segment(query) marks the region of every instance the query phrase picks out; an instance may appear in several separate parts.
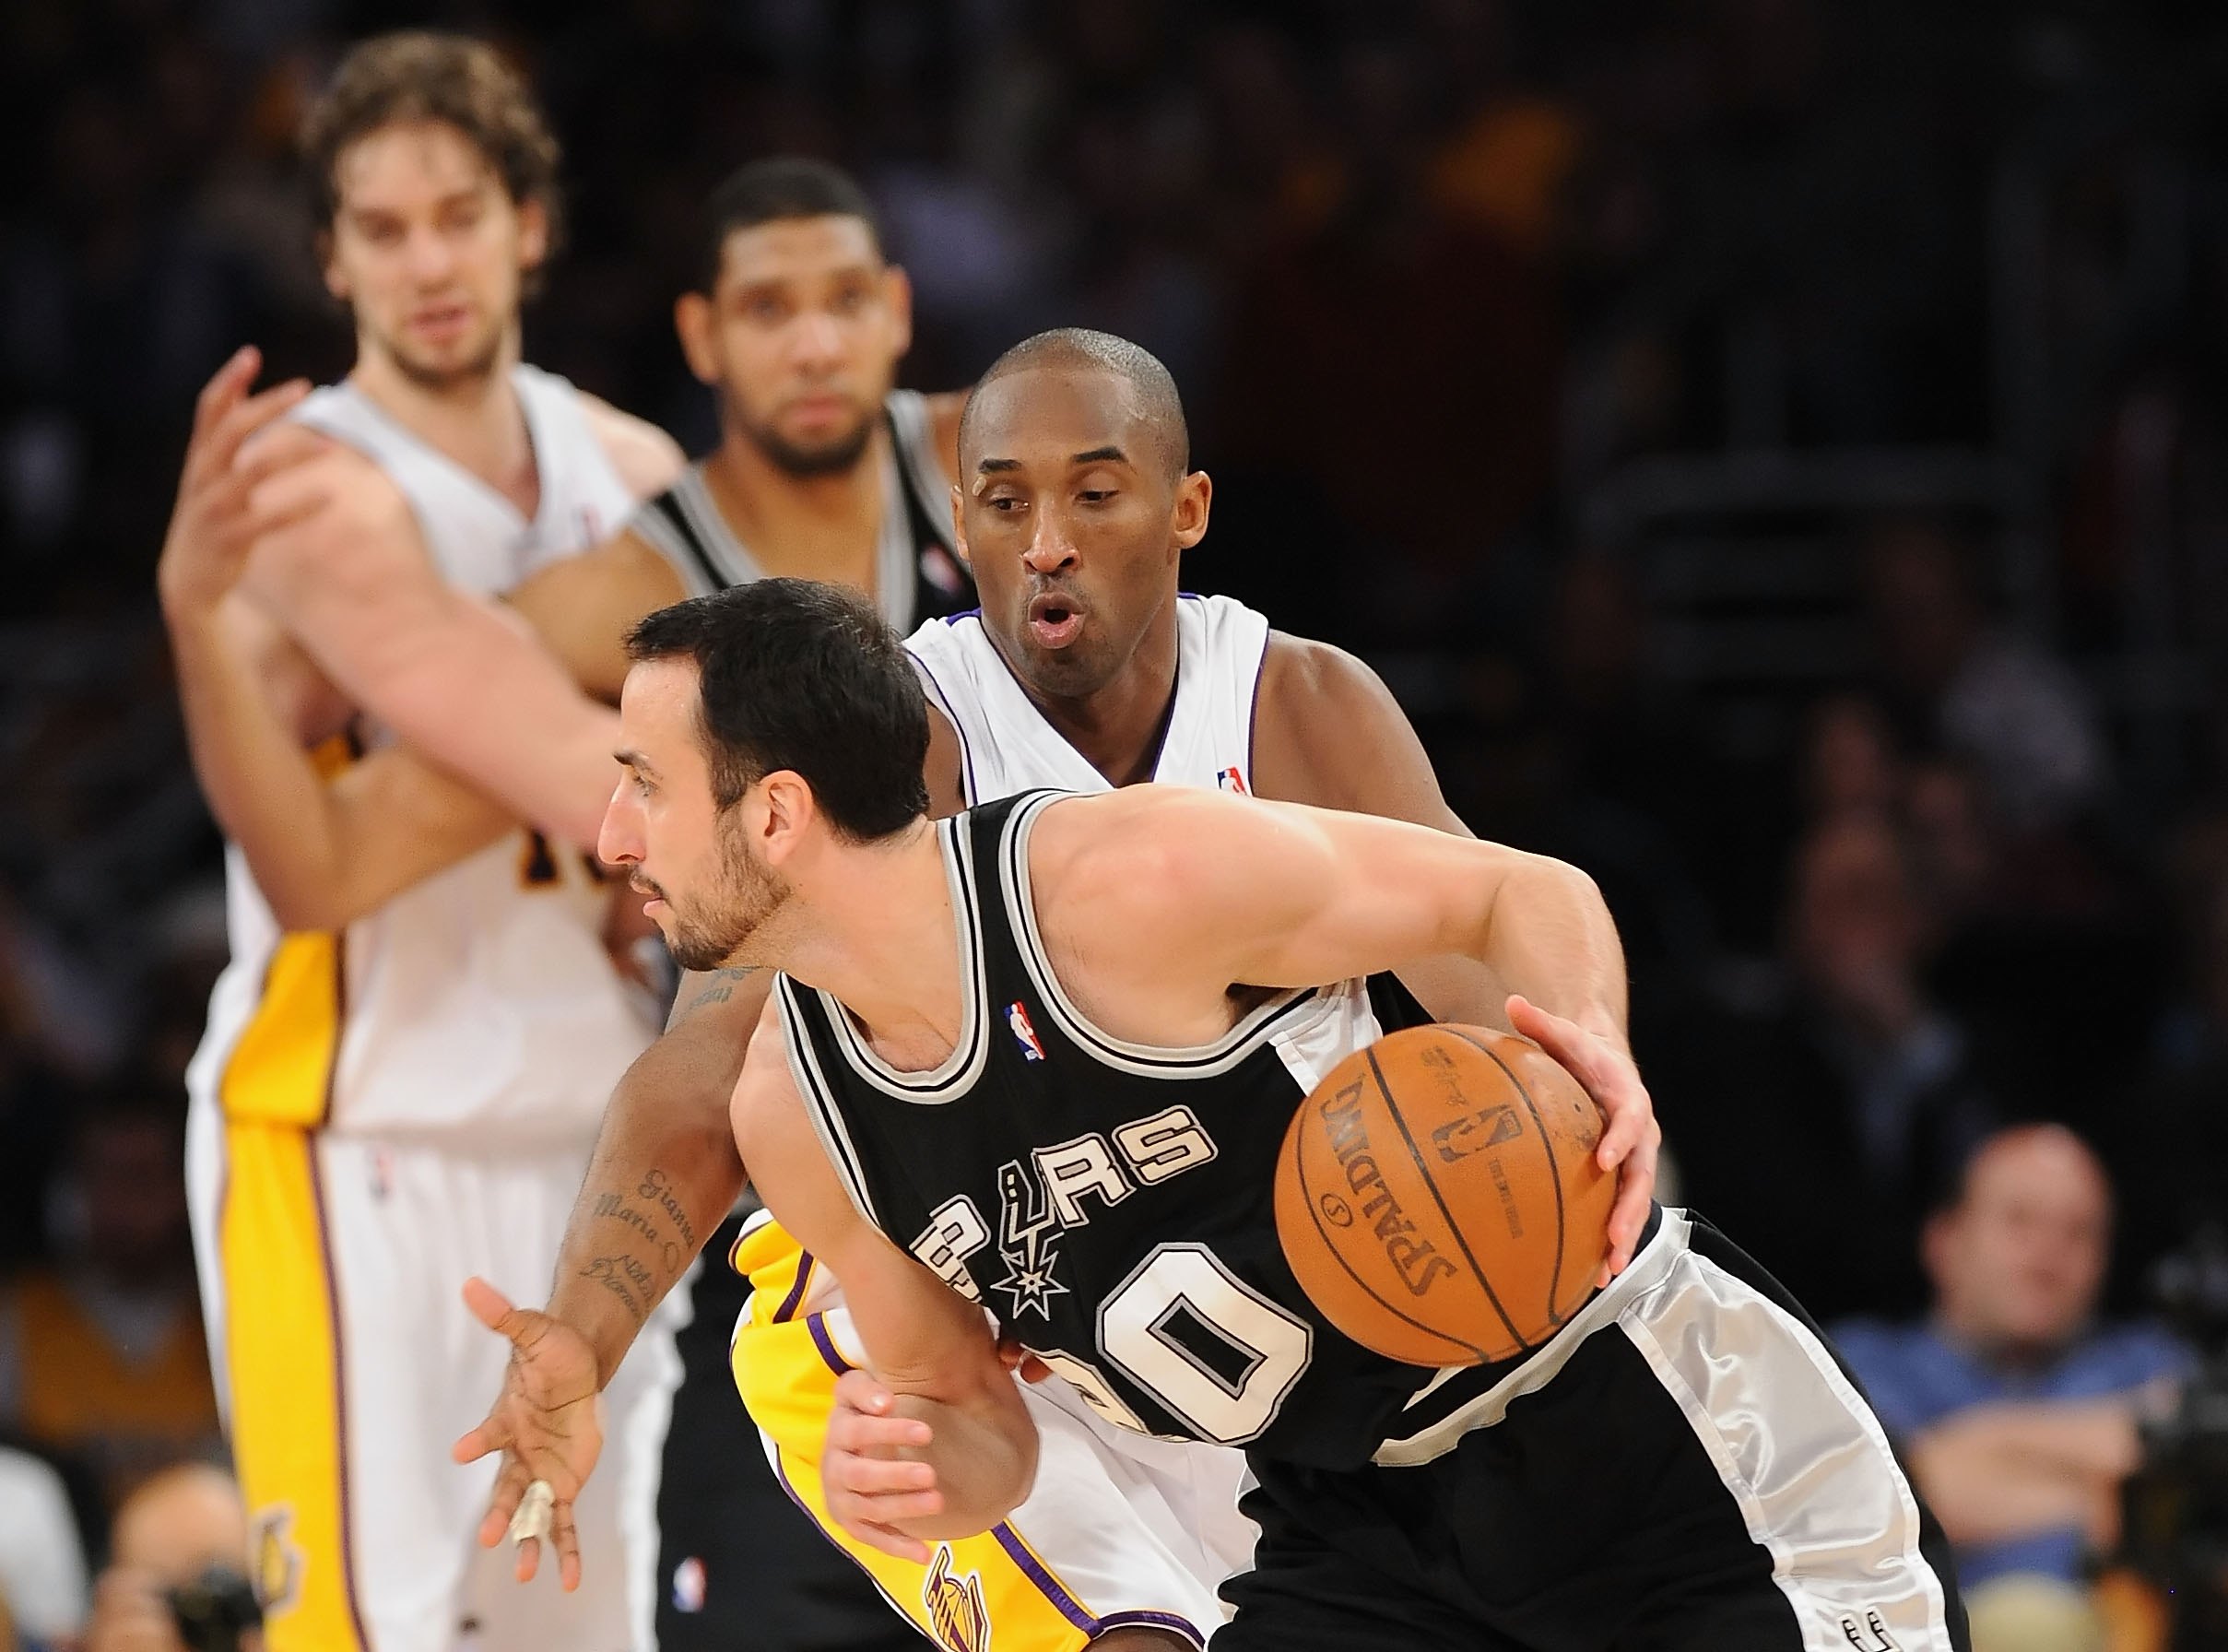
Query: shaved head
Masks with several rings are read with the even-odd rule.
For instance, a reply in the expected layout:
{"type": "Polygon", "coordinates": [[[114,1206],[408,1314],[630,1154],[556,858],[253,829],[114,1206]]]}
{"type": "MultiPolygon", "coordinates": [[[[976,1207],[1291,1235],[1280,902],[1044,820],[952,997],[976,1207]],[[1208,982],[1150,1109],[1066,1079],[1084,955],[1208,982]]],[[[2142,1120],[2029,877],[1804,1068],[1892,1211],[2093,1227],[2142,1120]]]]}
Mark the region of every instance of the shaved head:
{"type": "Polygon", "coordinates": [[[1122,379],[1130,394],[1134,417],[1150,432],[1168,466],[1171,477],[1184,475],[1189,468],[1188,427],[1175,383],[1163,363],[1138,344],[1110,334],[1084,328],[1059,328],[1037,334],[1010,348],[996,360],[969,394],[959,431],[963,470],[971,444],[975,410],[983,390],[1001,379],[1033,370],[1083,369],[1106,372],[1122,379]]]}

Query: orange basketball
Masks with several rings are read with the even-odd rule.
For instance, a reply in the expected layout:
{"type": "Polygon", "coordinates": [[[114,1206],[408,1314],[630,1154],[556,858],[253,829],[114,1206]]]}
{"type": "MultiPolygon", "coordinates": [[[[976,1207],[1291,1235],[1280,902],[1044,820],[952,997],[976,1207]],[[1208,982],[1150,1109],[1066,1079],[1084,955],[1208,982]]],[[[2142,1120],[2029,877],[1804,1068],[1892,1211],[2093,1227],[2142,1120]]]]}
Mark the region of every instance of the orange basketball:
{"type": "Polygon", "coordinates": [[[1336,1328],[1370,1349],[1399,1361],[1433,1368],[1508,1360],[1547,1340],[1587,1298],[1608,1249],[1606,1228],[1616,1181],[1595,1163],[1603,1118],[1579,1082],[1535,1045],[1515,1036],[1474,1027],[1434,1025],[1398,1031],[1341,1061],[1303,1103],[1283,1140],[1274,1205],[1282,1248],[1301,1287],[1336,1328]]]}

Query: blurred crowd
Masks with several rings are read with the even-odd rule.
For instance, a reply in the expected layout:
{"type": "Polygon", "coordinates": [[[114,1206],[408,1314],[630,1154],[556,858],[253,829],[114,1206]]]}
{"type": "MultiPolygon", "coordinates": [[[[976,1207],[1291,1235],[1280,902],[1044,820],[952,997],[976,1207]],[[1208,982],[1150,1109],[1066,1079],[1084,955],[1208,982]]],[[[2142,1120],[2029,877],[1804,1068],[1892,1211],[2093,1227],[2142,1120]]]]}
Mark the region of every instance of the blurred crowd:
{"type": "Polygon", "coordinates": [[[692,277],[696,203],[738,160],[779,150],[829,156],[867,183],[917,298],[909,383],[947,389],[1039,326],[1088,324],[1145,343],[1183,386],[1217,513],[1187,577],[1372,659],[1423,728],[1455,807],[1480,833],[1574,859],[1603,883],[1633,958],[1636,1043],[1689,1199],[1748,1244],[1821,1318],[1952,1319],[1939,1224],[1972,1199],[1971,1154],[2010,1126],[2065,1126],[2118,1231],[2044,1342],[2069,1349],[2112,1314],[2145,1313],[2150,1267],[2222,1210],[2228,1086],[2228,23],[2205,5],[1788,0],[1330,0],[1273,5],[1226,0],[670,0],[392,7],[358,0],[88,0],[0,16],[0,117],[18,162],[0,187],[0,747],[16,779],[0,802],[0,1431],[59,1464],[96,1563],[114,1501],[159,1464],[216,1450],[178,1173],[183,1072],[224,946],[218,849],[184,760],[151,575],[194,390],[240,341],[261,343],[277,373],[344,371],[349,345],[312,258],[291,145],[298,115],[343,41],[406,20],[489,33],[528,67],[567,146],[565,248],[528,322],[527,356],[706,448],[713,412],[674,347],[670,302],[692,277]]]}

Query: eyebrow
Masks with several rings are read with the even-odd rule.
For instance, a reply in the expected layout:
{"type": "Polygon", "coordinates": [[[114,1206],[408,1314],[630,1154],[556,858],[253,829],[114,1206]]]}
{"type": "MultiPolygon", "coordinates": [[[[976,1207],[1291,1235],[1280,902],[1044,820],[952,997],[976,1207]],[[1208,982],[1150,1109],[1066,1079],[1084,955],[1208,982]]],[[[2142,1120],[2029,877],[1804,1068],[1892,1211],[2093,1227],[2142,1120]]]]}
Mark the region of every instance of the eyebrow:
{"type": "Polygon", "coordinates": [[[639,774],[654,777],[656,771],[640,752],[631,749],[620,749],[614,752],[615,761],[623,767],[632,770],[639,774]]]}
{"type": "MultiPolygon", "coordinates": [[[[1069,459],[1070,466],[1081,466],[1102,462],[1130,463],[1128,456],[1121,446],[1109,444],[1075,454],[1069,459]]],[[[1023,467],[1020,461],[1009,458],[985,457],[979,462],[978,471],[984,474],[1016,471],[1023,467]]]]}

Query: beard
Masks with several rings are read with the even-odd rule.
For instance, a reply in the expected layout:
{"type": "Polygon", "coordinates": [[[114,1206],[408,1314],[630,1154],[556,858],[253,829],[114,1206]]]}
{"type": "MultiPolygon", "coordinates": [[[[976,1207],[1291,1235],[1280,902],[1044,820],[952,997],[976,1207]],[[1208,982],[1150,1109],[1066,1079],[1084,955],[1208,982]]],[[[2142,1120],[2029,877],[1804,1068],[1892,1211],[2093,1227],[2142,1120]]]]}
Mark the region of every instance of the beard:
{"type": "Polygon", "coordinates": [[[781,435],[769,421],[760,420],[732,390],[723,396],[728,423],[785,475],[802,481],[849,473],[861,460],[874,433],[875,419],[872,410],[863,410],[852,429],[834,434],[810,446],[793,442],[781,435]]]}
{"type": "Polygon", "coordinates": [[[788,902],[794,891],[789,881],[763,865],[739,844],[728,840],[725,844],[724,865],[715,887],[701,897],[678,900],[654,881],[636,877],[635,887],[665,902],[668,910],[660,926],[672,957],[684,971],[707,972],[726,966],[788,902]]]}
{"type": "Polygon", "coordinates": [[[419,389],[438,395],[466,385],[485,382],[494,373],[502,355],[504,329],[491,326],[484,336],[468,344],[460,359],[444,361],[432,361],[413,356],[407,347],[397,339],[383,339],[386,353],[403,377],[419,389]]]}

